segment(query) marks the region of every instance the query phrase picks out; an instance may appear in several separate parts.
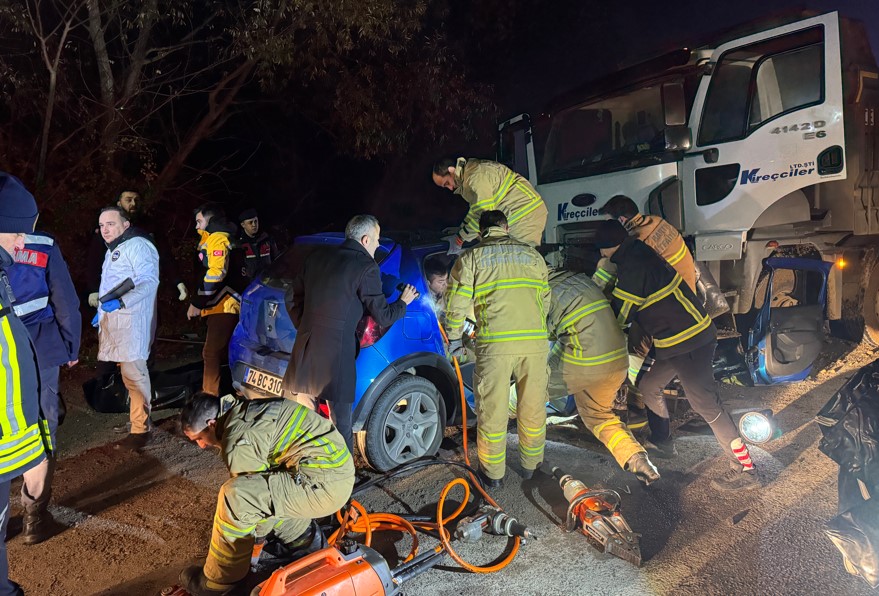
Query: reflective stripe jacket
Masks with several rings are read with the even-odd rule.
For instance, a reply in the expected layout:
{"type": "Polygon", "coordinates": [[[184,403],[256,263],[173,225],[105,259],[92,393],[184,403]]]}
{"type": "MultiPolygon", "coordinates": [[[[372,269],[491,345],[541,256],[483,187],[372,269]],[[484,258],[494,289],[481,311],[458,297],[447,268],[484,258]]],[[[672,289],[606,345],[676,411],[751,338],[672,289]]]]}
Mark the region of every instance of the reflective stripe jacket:
{"type": "Polygon", "coordinates": [[[135,287],[121,297],[124,307],[112,312],[105,312],[99,308],[99,343],[98,360],[110,362],[129,362],[148,359],[154,332],[157,293],[159,282],[159,257],[155,245],[141,232],[132,226],[108,246],[103,265],[99,294],[103,296],[130,277],[135,287]]]}
{"type": "Polygon", "coordinates": [[[512,239],[502,228],[492,227],[487,230],[480,244],[463,252],[451,271],[445,325],[449,339],[460,339],[463,325],[472,303],[474,307],[477,325],[476,338],[476,354],[523,354],[546,353],[548,346],[546,315],[550,297],[547,267],[541,255],[533,248],[512,239]]]}
{"type": "Polygon", "coordinates": [[[696,293],[696,277],[694,260],[681,235],[671,224],[658,216],[638,214],[625,223],[625,227],[630,234],[646,244],[661,256],[674,268],[694,294],[696,293]]]}
{"type": "Polygon", "coordinates": [[[694,294],[674,269],[652,249],[636,238],[628,237],[619,247],[610,260],[618,266],[618,276],[613,293],[612,306],[622,327],[634,321],[653,339],[657,360],[693,351],[714,341],[716,337],[716,329],[694,294]]]}
{"type": "Polygon", "coordinates": [[[528,181],[502,164],[492,161],[458,158],[455,174],[457,186],[455,193],[461,195],[471,206],[458,232],[459,237],[463,242],[475,239],[479,233],[479,218],[484,211],[499,210],[506,215],[510,229],[510,235],[516,238],[516,226],[527,218],[538,218],[541,230],[545,225],[547,210],[542,198],[528,181]]]}
{"type": "Polygon", "coordinates": [[[240,312],[240,294],[245,288],[243,262],[237,262],[241,251],[233,245],[233,228],[224,222],[216,222],[212,220],[206,230],[199,230],[198,256],[205,270],[204,275],[191,299],[192,305],[202,310],[202,316],[225,313],[236,314],[240,312]]]}
{"type": "MultiPolygon", "coordinates": [[[[0,272],[0,389],[2,396],[0,407],[0,482],[7,482],[40,463],[45,457],[46,446],[41,429],[48,435],[48,426],[42,426],[39,413],[39,385],[36,358],[26,327],[11,309],[14,297],[5,272],[0,272]]],[[[13,257],[0,247],[0,269],[5,270],[13,264],[13,257]]]]}
{"type": "Polygon", "coordinates": [[[261,399],[253,401],[238,399],[228,411],[220,416],[217,422],[217,435],[221,444],[222,456],[232,476],[284,469],[301,472],[310,476],[324,474],[354,475],[353,459],[345,444],[344,440],[329,420],[293,401],[282,399],[261,399]]]}
{"type": "Polygon", "coordinates": [[[79,310],[79,300],[69,272],[60,250],[52,237],[46,233],[36,232],[26,236],[24,249],[14,254],[15,264],[6,271],[15,295],[14,310],[26,326],[33,342],[41,368],[55,367],[78,359],[81,334],[81,316],[79,310]]]}
{"type": "Polygon", "coordinates": [[[549,275],[551,298],[548,319],[549,334],[556,339],[551,352],[567,365],[588,368],[590,375],[626,368],[628,362],[625,337],[617,323],[613,310],[601,290],[585,274],[553,269],[549,275]]]}

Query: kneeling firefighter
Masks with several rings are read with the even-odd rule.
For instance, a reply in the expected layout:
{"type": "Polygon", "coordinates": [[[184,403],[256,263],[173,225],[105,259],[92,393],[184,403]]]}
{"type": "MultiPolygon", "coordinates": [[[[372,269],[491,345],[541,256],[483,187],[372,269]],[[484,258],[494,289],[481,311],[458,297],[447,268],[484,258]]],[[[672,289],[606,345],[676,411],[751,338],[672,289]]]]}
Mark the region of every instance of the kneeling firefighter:
{"type": "Polygon", "coordinates": [[[599,287],[584,274],[552,269],[549,275],[551,297],[547,326],[551,336],[556,338],[549,357],[550,372],[549,399],[570,395],[574,396],[578,411],[585,425],[609,450],[621,467],[633,473],[642,482],[649,484],[659,479],[660,475],[647,456],[646,451],[635,439],[626,425],[614,414],[612,407],[617,391],[625,380],[628,363],[625,337],[618,325],[610,304],[599,287]]]}
{"type": "Polygon", "coordinates": [[[308,529],[313,519],[331,515],[343,507],[351,495],[354,482],[354,463],[343,439],[328,420],[296,402],[282,399],[246,401],[197,393],[181,413],[181,424],[184,434],[201,448],[218,447],[232,477],[220,489],[208,555],[204,567],[192,566],[181,572],[180,582],[194,596],[211,596],[228,594],[247,575],[255,539],[265,537],[271,532],[284,544],[290,545],[308,529]]]}

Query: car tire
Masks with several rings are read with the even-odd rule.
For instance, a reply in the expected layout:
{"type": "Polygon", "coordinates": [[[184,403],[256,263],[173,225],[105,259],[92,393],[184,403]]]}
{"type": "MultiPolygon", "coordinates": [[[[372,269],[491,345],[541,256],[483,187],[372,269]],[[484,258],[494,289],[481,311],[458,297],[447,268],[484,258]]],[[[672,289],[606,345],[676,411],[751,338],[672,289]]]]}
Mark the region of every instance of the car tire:
{"type": "Polygon", "coordinates": [[[364,428],[357,436],[359,449],[369,465],[377,471],[384,472],[421,457],[435,455],[443,438],[446,416],[444,401],[433,383],[422,377],[406,374],[393,381],[382,393],[373,406],[364,428]]]}

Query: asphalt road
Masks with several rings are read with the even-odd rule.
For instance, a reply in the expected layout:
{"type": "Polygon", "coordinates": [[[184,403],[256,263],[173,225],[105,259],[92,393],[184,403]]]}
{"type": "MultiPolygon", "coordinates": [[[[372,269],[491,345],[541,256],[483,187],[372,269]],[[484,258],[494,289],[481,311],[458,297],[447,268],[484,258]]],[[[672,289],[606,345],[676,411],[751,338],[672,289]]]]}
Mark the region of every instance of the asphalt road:
{"type": "MultiPolygon", "coordinates": [[[[525,545],[507,569],[487,575],[462,572],[451,561],[403,585],[405,595],[530,594],[873,594],[865,582],[844,572],[841,556],[822,532],[823,523],[836,514],[837,466],[817,450],[820,433],[812,418],[853,372],[879,355],[866,348],[831,340],[819,362],[818,372],[805,382],[772,388],[723,387],[722,395],[729,408],[771,406],[785,434],[762,449],[751,448],[764,488],[740,494],[717,493],[708,485],[712,475],[723,473],[727,464],[711,435],[678,431],[678,459],[659,463],[663,479],[646,489],[616,465],[603,448],[590,439],[577,421],[558,421],[548,430],[547,463],[561,466],[592,487],[613,488],[623,496],[622,513],[641,538],[644,563],[640,569],[618,559],[597,553],[582,534],[567,534],[559,527],[567,506],[555,480],[541,475],[523,482],[511,465],[503,488],[492,494],[511,515],[526,523],[539,538],[525,545]]],[[[59,534],[39,546],[26,547],[14,536],[21,521],[12,521],[9,548],[11,575],[31,594],[154,594],[171,583],[184,565],[204,559],[218,486],[228,475],[216,454],[200,451],[179,436],[172,418],[160,423],[157,439],[141,456],[112,450],[110,426],[125,420],[125,415],[99,415],[82,405],[75,387],[89,372],[83,371],[65,379],[71,413],[59,436],[63,451],[51,510],[59,522],[59,534]]],[[[358,500],[374,511],[434,513],[439,490],[456,474],[446,467],[435,467],[387,482],[358,496],[358,500]]],[[[460,544],[459,553],[473,563],[486,564],[498,558],[508,545],[503,538],[488,536],[477,544],[460,544]]],[[[409,539],[393,532],[377,540],[377,547],[394,566],[409,549],[409,539]]],[[[446,445],[460,444],[460,433],[452,431],[446,445]]],[[[511,433],[507,453],[516,454],[516,436],[511,433]]],[[[682,424],[693,416],[682,407],[677,420],[682,424]]],[[[422,550],[433,545],[429,537],[422,541],[422,550]]],[[[446,454],[460,458],[460,449],[446,454]]]]}

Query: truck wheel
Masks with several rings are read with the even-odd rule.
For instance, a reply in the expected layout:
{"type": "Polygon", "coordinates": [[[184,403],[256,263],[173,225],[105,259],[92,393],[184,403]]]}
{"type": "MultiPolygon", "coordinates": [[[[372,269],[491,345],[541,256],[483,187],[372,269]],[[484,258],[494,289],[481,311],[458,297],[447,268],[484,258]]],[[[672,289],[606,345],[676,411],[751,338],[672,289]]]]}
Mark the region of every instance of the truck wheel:
{"type": "Polygon", "coordinates": [[[371,467],[380,472],[388,471],[410,461],[426,456],[436,455],[443,436],[446,416],[444,402],[435,385],[423,377],[405,374],[389,385],[375,403],[364,428],[357,436],[361,453],[371,467]]]}
{"type": "Polygon", "coordinates": [[[863,342],[868,345],[876,347],[879,346],[879,259],[873,259],[869,266],[862,306],[863,322],[863,342]]]}

